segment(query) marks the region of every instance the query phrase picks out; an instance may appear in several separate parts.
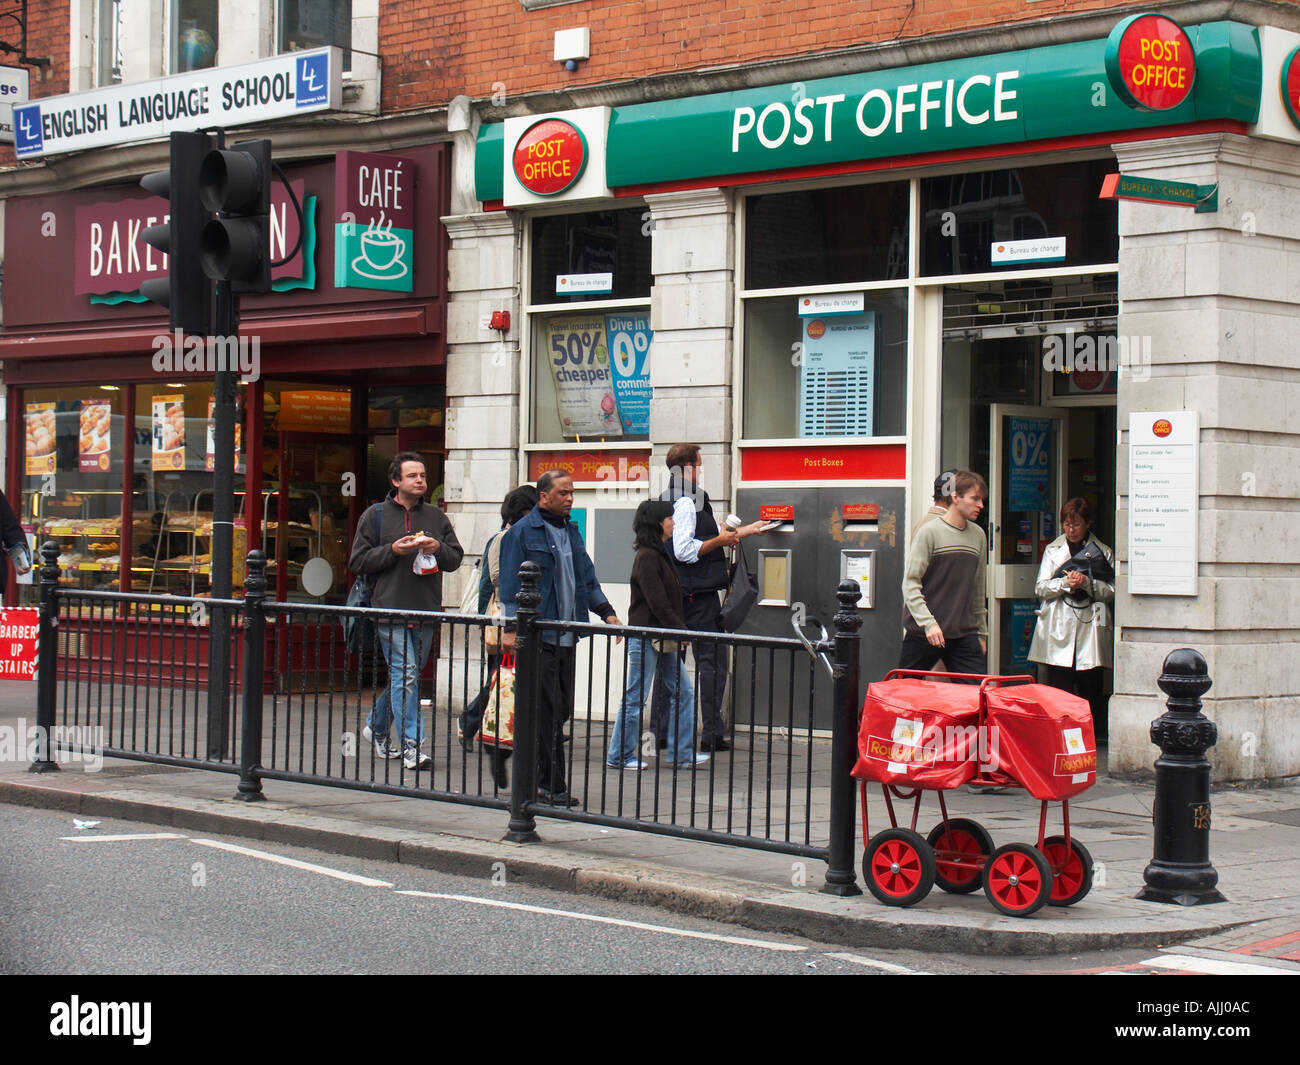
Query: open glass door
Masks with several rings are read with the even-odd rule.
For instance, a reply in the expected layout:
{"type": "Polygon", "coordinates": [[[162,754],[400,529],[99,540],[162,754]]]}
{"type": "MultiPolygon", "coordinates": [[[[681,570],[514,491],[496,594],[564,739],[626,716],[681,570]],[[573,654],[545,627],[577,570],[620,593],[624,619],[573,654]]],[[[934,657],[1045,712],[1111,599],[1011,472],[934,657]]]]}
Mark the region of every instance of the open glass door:
{"type": "Polygon", "coordinates": [[[1064,500],[1068,414],[1060,408],[994,403],[990,407],[990,466],[988,599],[990,635],[989,671],[1002,674],[1036,672],[1027,657],[1039,603],[1034,593],[1038,567],[1045,547],[1059,534],[1057,516],[1064,500]]]}

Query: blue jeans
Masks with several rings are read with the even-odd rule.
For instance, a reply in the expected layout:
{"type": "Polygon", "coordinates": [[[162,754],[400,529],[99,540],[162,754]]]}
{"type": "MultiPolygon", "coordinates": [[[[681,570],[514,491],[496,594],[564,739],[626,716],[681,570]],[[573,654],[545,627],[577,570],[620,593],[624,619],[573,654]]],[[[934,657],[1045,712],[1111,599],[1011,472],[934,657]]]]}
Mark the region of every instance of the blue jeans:
{"type": "Polygon", "coordinates": [[[693,687],[683,659],[675,652],[658,653],[647,637],[628,637],[628,669],[626,690],[607,753],[607,763],[622,764],[636,757],[640,739],[641,713],[655,678],[664,686],[669,701],[667,758],[673,762],[690,762],[694,759],[695,704],[693,687]]]}
{"type": "Polygon", "coordinates": [[[377,624],[378,641],[389,669],[389,685],[378,695],[366,724],[377,737],[387,736],[395,715],[403,747],[420,744],[423,740],[419,693],[419,676],[429,656],[434,636],[434,627],[410,627],[398,622],[390,623],[382,621],[377,624]]]}

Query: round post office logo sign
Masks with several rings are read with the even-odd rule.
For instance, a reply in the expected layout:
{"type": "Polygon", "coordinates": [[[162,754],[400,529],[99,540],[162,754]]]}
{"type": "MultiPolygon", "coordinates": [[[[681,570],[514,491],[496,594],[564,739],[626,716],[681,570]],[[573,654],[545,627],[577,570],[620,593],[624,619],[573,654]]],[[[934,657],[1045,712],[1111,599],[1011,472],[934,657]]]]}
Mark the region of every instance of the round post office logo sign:
{"type": "Polygon", "coordinates": [[[1300,47],[1296,47],[1288,56],[1282,65],[1280,86],[1284,104],[1291,121],[1300,128],[1300,47]]]}
{"type": "Polygon", "coordinates": [[[1117,24],[1107,39],[1105,63],[1110,84],[1123,101],[1130,106],[1143,111],[1163,111],[1178,107],[1190,97],[1195,77],[1195,54],[1189,36],[1181,26],[1166,16],[1148,13],[1131,16],[1117,24]]]}
{"type": "Polygon", "coordinates": [[[522,187],[536,195],[547,196],[557,195],[571,188],[581,177],[588,160],[588,147],[582,131],[568,121],[557,118],[542,119],[528,128],[515,144],[512,161],[513,171],[522,187]]]}
{"type": "Polygon", "coordinates": [[[1173,430],[1172,424],[1166,419],[1158,419],[1153,425],[1152,429],[1153,435],[1162,439],[1167,437],[1172,434],[1173,430]]]}

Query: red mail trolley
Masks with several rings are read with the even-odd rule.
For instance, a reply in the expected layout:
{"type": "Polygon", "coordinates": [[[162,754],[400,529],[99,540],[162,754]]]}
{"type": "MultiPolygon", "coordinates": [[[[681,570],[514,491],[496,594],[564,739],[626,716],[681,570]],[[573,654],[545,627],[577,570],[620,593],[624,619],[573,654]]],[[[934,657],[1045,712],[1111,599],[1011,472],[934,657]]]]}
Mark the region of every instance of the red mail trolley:
{"type": "Polygon", "coordinates": [[[954,895],[974,892],[982,886],[991,905],[1005,915],[1027,918],[1045,905],[1070,906],[1084,898],[1092,887],[1093,861],[1085,846],[1071,836],[1068,800],[1095,783],[1097,758],[1089,703],[1076,696],[1037,682],[1030,676],[988,676],[893,669],[882,681],[869,684],[859,724],[859,757],[852,774],[861,781],[864,851],[862,870],[869,891],[886,906],[912,906],[926,897],[935,884],[954,895]],[[1037,844],[1011,842],[996,848],[989,832],[974,819],[950,818],[943,793],[964,785],[1024,789],[1041,803],[1037,844]],[[891,826],[871,836],[868,824],[867,784],[880,783],[891,826]],[[923,837],[917,827],[922,799],[926,791],[937,791],[941,820],[923,837]],[[1064,834],[1047,836],[1048,808],[1059,800],[1064,834]],[[913,803],[909,825],[900,828],[894,800],[913,803]]]}

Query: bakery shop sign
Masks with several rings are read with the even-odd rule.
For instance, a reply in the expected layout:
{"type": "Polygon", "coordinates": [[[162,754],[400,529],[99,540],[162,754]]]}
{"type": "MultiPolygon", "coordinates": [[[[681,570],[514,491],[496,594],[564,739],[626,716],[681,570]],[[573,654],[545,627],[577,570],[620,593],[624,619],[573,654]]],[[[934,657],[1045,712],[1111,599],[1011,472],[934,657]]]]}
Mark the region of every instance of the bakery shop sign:
{"type": "Polygon", "coordinates": [[[579,128],[566,120],[557,118],[549,118],[538,122],[528,128],[516,143],[513,154],[512,165],[515,176],[523,188],[537,195],[552,196],[560,194],[573,186],[583,174],[588,160],[588,150],[585,137],[579,128]]]}
{"type": "Polygon", "coordinates": [[[1116,25],[1107,39],[1105,63],[1110,83],[1121,99],[1130,106],[1142,111],[1164,111],[1178,107],[1190,97],[1195,75],[1195,54],[1189,35],[1179,24],[1162,15],[1147,13],[1129,17],[1116,25]]]}

